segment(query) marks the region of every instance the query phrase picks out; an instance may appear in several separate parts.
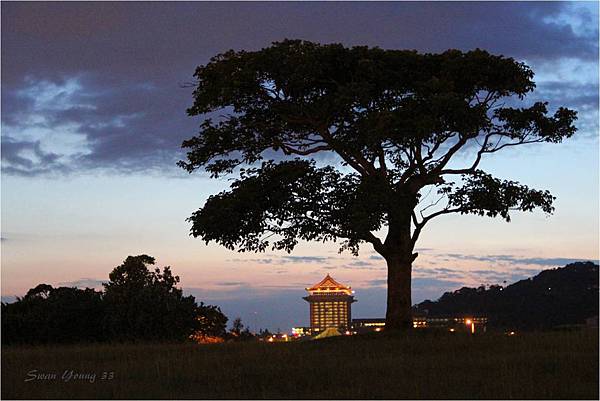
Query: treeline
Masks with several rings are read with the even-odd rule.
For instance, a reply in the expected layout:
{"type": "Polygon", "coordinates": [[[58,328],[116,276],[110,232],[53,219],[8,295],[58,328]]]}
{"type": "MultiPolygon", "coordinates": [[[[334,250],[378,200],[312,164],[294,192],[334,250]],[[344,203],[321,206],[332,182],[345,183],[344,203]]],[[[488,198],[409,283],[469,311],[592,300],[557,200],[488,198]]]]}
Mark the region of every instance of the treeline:
{"type": "Polygon", "coordinates": [[[102,291],[64,287],[55,288],[47,284],[40,284],[12,303],[1,303],[2,344],[35,344],[93,342],[168,341],[183,341],[193,338],[222,338],[226,336],[226,327],[228,319],[217,306],[198,304],[193,296],[184,296],[181,289],[176,287],[180,277],[173,275],[169,267],[149,269],[155,263],[155,259],[147,255],[130,256],[110,273],[109,280],[102,291]]]}
{"type": "Polygon", "coordinates": [[[488,328],[530,330],[549,329],[561,326],[585,324],[587,318],[598,316],[598,298],[599,266],[591,262],[577,262],[560,268],[543,271],[534,277],[520,281],[506,287],[495,285],[488,287],[471,288],[465,287],[453,292],[448,292],[435,302],[427,300],[414,307],[414,313],[433,317],[460,315],[464,316],[483,315],[488,316],[488,328]]]}

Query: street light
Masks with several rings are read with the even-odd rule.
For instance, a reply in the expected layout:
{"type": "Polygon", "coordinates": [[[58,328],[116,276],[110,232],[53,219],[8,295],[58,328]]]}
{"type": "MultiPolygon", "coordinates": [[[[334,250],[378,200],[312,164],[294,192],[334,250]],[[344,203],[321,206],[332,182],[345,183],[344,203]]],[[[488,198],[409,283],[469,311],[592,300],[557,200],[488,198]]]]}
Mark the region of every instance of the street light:
{"type": "Polygon", "coordinates": [[[475,332],[475,328],[474,323],[471,319],[467,319],[466,318],[465,323],[468,327],[470,324],[470,330],[472,334],[475,332]]]}

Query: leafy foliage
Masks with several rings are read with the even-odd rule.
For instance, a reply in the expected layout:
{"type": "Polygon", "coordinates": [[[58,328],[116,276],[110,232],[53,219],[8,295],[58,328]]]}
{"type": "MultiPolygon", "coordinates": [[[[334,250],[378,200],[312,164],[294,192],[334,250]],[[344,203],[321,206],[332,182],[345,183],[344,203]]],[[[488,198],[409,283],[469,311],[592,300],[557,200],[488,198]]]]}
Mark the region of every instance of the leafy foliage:
{"type": "Polygon", "coordinates": [[[54,288],[47,284],[40,284],[15,302],[10,304],[2,303],[2,344],[21,343],[62,343],[102,341],[106,339],[102,327],[102,320],[105,313],[105,306],[102,299],[102,294],[92,289],[82,289],[62,287],[54,288]]]}
{"type": "Polygon", "coordinates": [[[122,265],[115,268],[109,275],[110,281],[105,285],[105,299],[107,306],[106,326],[112,338],[126,340],[183,340],[190,336],[197,325],[196,312],[196,304],[193,296],[183,297],[182,290],[176,287],[180,277],[172,275],[169,267],[164,267],[162,272],[157,267],[154,271],[148,270],[148,265],[154,265],[154,258],[146,255],[140,255],[127,258],[122,265]]]}
{"type": "MultiPolygon", "coordinates": [[[[448,204],[450,208],[444,211],[453,210],[460,213],[469,213],[484,216],[495,217],[499,215],[508,222],[510,221],[509,210],[531,211],[537,207],[549,214],[555,210],[552,204],[555,198],[547,191],[535,190],[511,181],[497,179],[482,171],[477,170],[473,174],[464,176],[464,185],[453,190],[448,190],[448,204]]],[[[447,190],[443,188],[441,192],[447,190]]]]}
{"type": "Polygon", "coordinates": [[[229,190],[209,198],[204,207],[191,216],[192,235],[243,251],[263,251],[268,247],[291,251],[300,239],[324,241],[344,239],[342,247],[357,253],[360,242],[370,242],[383,256],[401,248],[411,252],[423,226],[435,216],[456,212],[501,217],[509,221],[509,210],[541,210],[551,214],[553,197],[547,192],[535,190],[515,182],[496,179],[478,169],[482,156],[511,146],[548,142],[557,143],[575,134],[576,111],[559,108],[550,116],[545,102],[522,108],[503,107],[505,99],[522,99],[535,88],[532,70],[520,61],[479,50],[464,52],[452,49],[440,54],[420,54],[415,51],[389,50],[361,46],[346,48],[339,44],[324,45],[298,40],[286,40],[256,52],[229,51],[212,58],[209,63],[196,69],[197,85],[188,115],[193,116],[216,112],[228,113],[217,121],[208,118],[200,125],[200,134],[182,143],[188,149],[187,160],[178,164],[190,172],[202,167],[216,177],[236,171],[241,173],[229,190]],[[458,153],[473,152],[473,161],[465,168],[450,168],[458,153]],[[428,206],[420,204],[433,187],[440,198],[428,206]],[[373,233],[386,225],[391,229],[383,241],[373,233]],[[342,162],[316,167],[336,157],[342,162]],[[404,227],[413,225],[407,238],[404,227]]]}
{"type": "Polygon", "coordinates": [[[195,329],[195,333],[205,336],[218,337],[224,337],[226,333],[226,327],[228,319],[221,311],[218,306],[210,305],[205,305],[202,301],[197,308],[196,316],[198,321],[195,329]]]}
{"type": "Polygon", "coordinates": [[[274,234],[278,236],[272,248],[292,251],[298,239],[327,241],[341,237],[357,242],[372,231],[381,228],[384,199],[380,192],[375,191],[369,180],[360,180],[357,175],[343,175],[331,167],[317,168],[313,162],[296,159],[278,163],[264,162],[261,167],[242,170],[240,179],[232,183],[231,190],[209,197],[204,207],[195,213],[190,219],[193,223],[192,232],[194,236],[201,236],[207,243],[214,239],[231,250],[238,246],[242,251],[263,250],[270,245],[269,239],[274,234]]]}

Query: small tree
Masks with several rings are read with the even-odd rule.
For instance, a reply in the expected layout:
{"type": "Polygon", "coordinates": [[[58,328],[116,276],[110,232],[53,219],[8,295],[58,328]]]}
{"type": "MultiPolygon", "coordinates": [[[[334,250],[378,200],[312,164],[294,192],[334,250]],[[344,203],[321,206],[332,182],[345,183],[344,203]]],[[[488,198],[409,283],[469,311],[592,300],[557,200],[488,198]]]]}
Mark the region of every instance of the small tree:
{"type": "Polygon", "coordinates": [[[240,336],[244,328],[244,326],[240,317],[236,317],[232,323],[231,333],[236,336],[240,336]]]}
{"type": "Polygon", "coordinates": [[[203,167],[213,177],[240,172],[230,190],[209,197],[205,205],[191,216],[191,235],[242,251],[263,251],[269,247],[290,252],[300,240],[343,241],[341,248],[357,254],[360,243],[369,243],[385,259],[388,268],[387,329],[411,327],[411,274],[415,245],[424,227],[434,218],[452,213],[499,216],[508,221],[512,210],[553,212],[553,197],[548,191],[532,189],[513,181],[497,179],[478,168],[484,155],[532,143],[559,143],[575,133],[576,112],[561,107],[549,116],[546,103],[538,102],[527,108],[506,107],[503,102],[523,99],[535,86],[531,69],[519,61],[478,50],[466,52],[450,50],[440,54],[362,47],[346,48],[339,44],[323,45],[297,40],[287,40],[256,52],[229,51],[213,58],[194,72],[197,80],[193,105],[187,110],[190,116],[227,112],[218,122],[208,118],[201,125],[199,135],[182,143],[188,149],[187,160],[178,163],[190,172],[203,167]],[[425,202],[428,192],[438,193],[438,200],[425,202]]]}
{"type": "Polygon", "coordinates": [[[240,317],[237,317],[232,323],[232,327],[230,331],[231,336],[234,340],[241,341],[247,341],[255,339],[255,335],[250,331],[249,327],[245,327],[240,317]]]}
{"type": "Polygon", "coordinates": [[[221,311],[218,306],[206,305],[202,302],[201,302],[197,309],[197,315],[198,323],[197,334],[213,337],[223,337],[226,333],[226,327],[228,319],[221,311]]]}

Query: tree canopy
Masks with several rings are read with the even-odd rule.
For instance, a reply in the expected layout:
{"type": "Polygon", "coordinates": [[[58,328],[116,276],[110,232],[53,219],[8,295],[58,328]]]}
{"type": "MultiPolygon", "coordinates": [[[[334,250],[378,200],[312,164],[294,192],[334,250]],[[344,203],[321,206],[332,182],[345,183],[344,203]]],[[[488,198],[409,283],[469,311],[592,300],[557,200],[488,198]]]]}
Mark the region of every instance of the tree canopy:
{"type": "Polygon", "coordinates": [[[183,296],[182,290],[175,285],[179,282],[179,276],[173,276],[169,266],[164,267],[162,271],[156,267],[152,272],[147,266],[154,265],[155,259],[147,255],[128,256],[122,265],[116,267],[109,275],[109,282],[105,284],[105,298],[108,310],[106,324],[111,333],[111,337],[124,340],[180,340],[188,338],[194,331],[198,325],[197,314],[197,307],[193,296],[183,296]]]}
{"type": "Polygon", "coordinates": [[[178,163],[190,172],[204,167],[214,178],[237,170],[240,174],[229,190],[210,197],[206,204],[191,217],[193,235],[239,250],[263,250],[270,246],[290,251],[299,240],[347,239],[346,245],[356,252],[358,243],[365,241],[381,247],[383,243],[372,234],[394,218],[394,209],[415,208],[424,187],[434,186],[445,199],[435,213],[427,214],[413,213],[414,242],[425,224],[435,216],[453,212],[497,216],[510,220],[510,210],[531,210],[536,207],[551,213],[553,197],[546,191],[538,191],[513,181],[500,180],[478,169],[482,156],[513,146],[544,142],[560,142],[574,133],[576,112],[560,107],[550,115],[546,103],[538,102],[529,107],[509,107],[502,104],[509,99],[521,99],[535,88],[532,70],[523,63],[481,50],[465,52],[450,50],[440,54],[421,54],[415,51],[386,50],[361,46],[348,48],[338,44],[323,45],[297,40],[287,40],[256,52],[229,51],[212,58],[210,62],[196,69],[197,86],[194,92],[194,104],[187,111],[192,116],[224,111],[229,113],[218,119],[208,118],[201,124],[200,134],[182,143],[188,149],[187,160],[178,163]],[[473,159],[464,167],[453,167],[451,162],[457,153],[473,152],[473,159]],[[335,154],[345,168],[340,168],[328,154],[335,154]],[[280,238],[269,243],[269,234],[275,234],[280,238]]]}
{"type": "Polygon", "coordinates": [[[54,343],[93,342],[106,340],[105,333],[102,328],[103,319],[105,315],[105,306],[102,299],[102,294],[92,289],[82,289],[63,287],[54,288],[47,284],[41,284],[27,292],[25,296],[10,304],[2,303],[2,344],[19,343],[54,343]]]}

